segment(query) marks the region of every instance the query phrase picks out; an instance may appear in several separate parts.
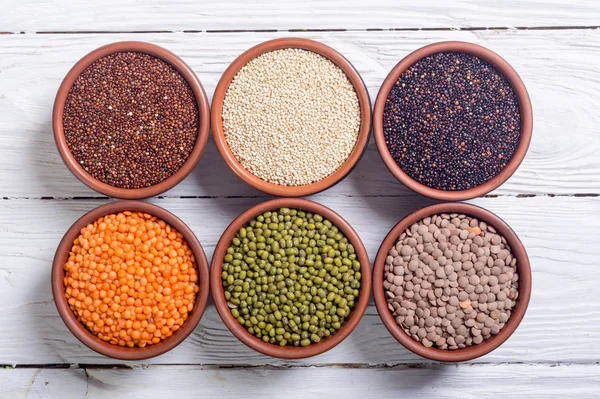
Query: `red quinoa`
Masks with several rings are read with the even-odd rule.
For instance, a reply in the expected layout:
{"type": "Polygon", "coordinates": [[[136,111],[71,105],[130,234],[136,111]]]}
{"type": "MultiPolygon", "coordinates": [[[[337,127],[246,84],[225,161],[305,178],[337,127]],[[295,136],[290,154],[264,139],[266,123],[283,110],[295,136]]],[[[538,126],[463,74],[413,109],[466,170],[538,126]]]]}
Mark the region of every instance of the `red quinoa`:
{"type": "Polygon", "coordinates": [[[103,57],[87,67],[75,81],[66,99],[63,120],[66,141],[72,154],[80,165],[95,178],[114,187],[133,189],[156,185],[173,175],[183,164],[191,153],[195,144],[199,125],[199,114],[194,94],[182,75],[166,62],[154,56],[136,52],[120,52],[103,57]]]}

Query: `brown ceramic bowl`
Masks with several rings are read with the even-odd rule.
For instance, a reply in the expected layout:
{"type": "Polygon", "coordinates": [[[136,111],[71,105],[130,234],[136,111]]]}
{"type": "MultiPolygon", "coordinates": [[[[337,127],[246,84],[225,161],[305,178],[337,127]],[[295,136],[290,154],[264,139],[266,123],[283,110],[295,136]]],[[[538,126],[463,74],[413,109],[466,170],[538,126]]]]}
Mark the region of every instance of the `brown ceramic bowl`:
{"type": "Polygon", "coordinates": [[[459,201],[482,196],[503,184],[516,170],[525,156],[531,139],[533,120],[531,103],[525,86],[516,71],[499,55],[484,47],[471,43],[455,41],[449,41],[432,44],[421,48],[411,53],[398,63],[387,76],[380,89],[374,106],[374,135],[379,152],[384,162],[393,175],[406,186],[417,193],[433,198],[446,201],[459,201]],[[467,53],[478,57],[488,62],[506,77],[518,97],[521,119],[521,137],[517,148],[511,160],[499,174],[485,183],[467,190],[448,191],[431,188],[413,179],[394,161],[385,141],[383,129],[383,113],[386,100],[391,89],[401,74],[412,65],[421,59],[439,52],[467,53]]]}
{"type": "Polygon", "coordinates": [[[516,234],[502,219],[489,211],[471,204],[450,202],[437,204],[423,208],[409,215],[392,228],[382,243],[378,251],[373,270],[373,291],[375,303],[379,314],[389,332],[405,347],[415,353],[428,359],[445,362],[458,362],[471,360],[480,357],[496,349],[510,337],[519,325],[526,311],[531,294],[532,284],[531,268],[526,250],[516,234]],[[517,261],[517,268],[519,275],[519,295],[511,316],[501,331],[497,334],[479,344],[462,349],[452,350],[443,350],[431,347],[427,347],[416,341],[397,325],[392,314],[388,309],[383,286],[383,279],[385,260],[389,251],[395,244],[402,233],[414,223],[426,217],[440,213],[454,213],[465,214],[476,218],[495,228],[499,234],[505,237],[517,261]]]}
{"type": "Polygon", "coordinates": [[[51,279],[53,296],[59,314],[68,328],[80,341],[91,349],[103,355],[113,358],[125,360],[140,360],[160,355],[176,347],[192,332],[199,322],[206,307],[209,293],[209,279],[208,262],[200,243],[190,228],[172,213],[158,206],[138,201],[117,201],[102,205],[85,214],[74,223],[65,234],[58,247],[53,261],[51,279]],[[74,241],[83,227],[106,215],[127,210],[144,212],[156,216],[169,224],[181,233],[194,253],[198,271],[199,289],[194,306],[183,326],[169,337],[156,344],[149,345],[143,348],[136,347],[132,348],[113,345],[98,338],[87,329],[76,317],[70,308],[65,296],[64,277],[64,265],[67,260],[74,241]]]}
{"type": "Polygon", "coordinates": [[[349,174],[362,156],[367,147],[371,126],[371,106],[369,94],[361,77],[351,63],[338,52],[329,46],[312,40],[300,38],[282,38],[264,42],[249,49],[236,58],[223,74],[217,86],[213,97],[211,114],[212,132],[218,151],[232,171],[248,184],[261,191],[275,196],[294,197],[311,195],[326,189],[336,184],[349,174]],[[346,161],[332,174],[317,182],[308,185],[298,186],[284,186],[264,181],[246,170],[236,158],[227,144],[224,133],[222,119],[222,111],[224,98],[232,80],[241,68],[254,58],[268,52],[287,48],[299,48],[315,52],[330,60],[343,70],[354,87],[358,97],[361,111],[361,121],[359,133],[356,145],[346,161]]]}
{"type": "Polygon", "coordinates": [[[232,222],[223,233],[215,249],[211,265],[211,274],[212,296],[217,310],[221,318],[232,333],[247,346],[266,355],[287,359],[294,359],[310,357],[326,352],[340,343],[351,333],[358,324],[364,313],[368,304],[371,287],[371,271],[368,256],[365,248],[357,233],[343,218],[332,210],[315,202],[303,199],[291,198],[281,198],[260,203],[245,211],[232,222]],[[324,339],[318,343],[314,343],[306,347],[281,346],[264,342],[247,331],[232,315],[226,301],[221,278],[223,259],[233,238],[242,227],[259,215],[265,212],[278,209],[282,207],[303,210],[307,212],[316,213],[329,220],[340,229],[354,247],[361,266],[361,284],[359,298],[350,316],[336,333],[324,339]]]}
{"type": "Polygon", "coordinates": [[[75,64],[65,77],[59,89],[54,103],[53,116],[53,127],[56,144],[59,152],[65,164],[74,175],[85,184],[99,193],[112,197],[127,199],[140,199],[157,195],[172,188],[184,179],[193,169],[198,162],[205,148],[208,139],[210,124],[210,112],[208,99],[200,81],[194,72],[184,61],[168,50],[150,43],[142,42],[128,41],[126,42],[118,42],[103,46],[88,54],[75,64]],[[64,136],[63,119],[63,114],[67,97],[72,85],[80,74],[95,61],[105,56],[119,52],[135,52],[144,53],[159,58],[173,66],[184,78],[192,90],[196,99],[199,115],[199,126],[194,147],[190,155],[177,172],[165,180],[155,185],[137,189],[127,189],[112,186],[98,180],[85,171],[76,160],[70,151],[64,136]]]}

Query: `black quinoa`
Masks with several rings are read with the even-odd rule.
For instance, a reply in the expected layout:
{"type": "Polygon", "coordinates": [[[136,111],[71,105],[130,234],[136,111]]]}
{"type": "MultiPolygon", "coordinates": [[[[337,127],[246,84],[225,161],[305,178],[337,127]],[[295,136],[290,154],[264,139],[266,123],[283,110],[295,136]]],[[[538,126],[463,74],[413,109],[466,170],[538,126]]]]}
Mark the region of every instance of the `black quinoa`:
{"type": "Polygon", "coordinates": [[[147,187],[160,183],[174,174],[182,165],[191,153],[195,144],[199,123],[198,109],[193,91],[180,73],[165,61],[153,56],[136,52],[119,52],[99,59],[86,68],[75,81],[67,97],[63,117],[65,137],[70,150],[79,164],[96,179],[115,187],[131,189],[147,187]]]}
{"type": "Polygon", "coordinates": [[[475,56],[463,53],[451,53],[444,52],[431,55],[418,61],[402,73],[387,97],[383,115],[383,126],[386,143],[396,163],[412,178],[428,187],[448,191],[465,190],[481,185],[499,174],[508,163],[516,151],[520,137],[521,120],[517,96],[506,78],[489,63],[475,56]]]}

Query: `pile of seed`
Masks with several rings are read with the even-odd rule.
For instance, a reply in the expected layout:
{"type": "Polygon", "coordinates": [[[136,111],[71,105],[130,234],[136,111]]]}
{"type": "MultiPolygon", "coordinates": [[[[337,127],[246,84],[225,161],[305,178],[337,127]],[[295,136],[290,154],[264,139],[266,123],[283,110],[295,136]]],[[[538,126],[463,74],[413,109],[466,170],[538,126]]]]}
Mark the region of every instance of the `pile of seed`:
{"type": "Polygon", "coordinates": [[[67,96],[63,117],[64,134],[69,149],[79,164],[93,177],[111,186],[129,189],[142,188],[158,184],[171,176],[182,166],[193,150],[199,128],[199,115],[194,94],[182,75],[166,62],[156,57],[136,52],[120,52],[100,58],[83,71],[75,81],[67,96]]]}
{"type": "Polygon", "coordinates": [[[193,308],[199,287],[194,254],[180,233],[162,220],[145,213],[127,211],[102,217],[82,229],[80,235],[75,239],[64,268],[65,295],[71,309],[81,323],[102,340],[119,346],[142,347],[157,343],[170,336],[184,324],[193,308]]]}
{"type": "Polygon", "coordinates": [[[395,162],[412,178],[428,187],[450,191],[469,189],[481,185],[499,174],[508,163],[516,151],[520,137],[521,120],[517,96],[506,78],[487,62],[477,57],[463,53],[437,53],[421,59],[402,73],[388,95],[383,112],[383,126],[386,143],[395,162]]]}
{"type": "Polygon", "coordinates": [[[236,75],[226,92],[222,112],[224,133],[228,145],[236,158],[250,173],[267,182],[287,186],[301,186],[319,181],[336,171],[347,159],[354,148],[358,137],[361,119],[359,101],[353,86],[343,71],[331,61],[314,52],[300,49],[288,48],[265,53],[248,62],[236,75]]]}
{"type": "Polygon", "coordinates": [[[242,228],[234,238],[224,258],[222,281],[226,300],[233,316],[250,333],[268,343],[280,345],[306,346],[318,342],[336,332],[350,315],[359,294],[361,276],[360,265],[353,246],[339,229],[320,215],[293,209],[282,208],[277,211],[264,213],[242,228]]]}
{"type": "Polygon", "coordinates": [[[518,297],[518,284],[517,261],[503,236],[497,234],[495,228],[468,216],[454,213],[429,216],[414,224],[401,235],[397,243],[389,252],[384,270],[384,285],[389,308],[398,324],[415,340],[427,347],[436,347],[442,349],[459,349],[480,343],[498,333],[509,319],[518,297]]]}

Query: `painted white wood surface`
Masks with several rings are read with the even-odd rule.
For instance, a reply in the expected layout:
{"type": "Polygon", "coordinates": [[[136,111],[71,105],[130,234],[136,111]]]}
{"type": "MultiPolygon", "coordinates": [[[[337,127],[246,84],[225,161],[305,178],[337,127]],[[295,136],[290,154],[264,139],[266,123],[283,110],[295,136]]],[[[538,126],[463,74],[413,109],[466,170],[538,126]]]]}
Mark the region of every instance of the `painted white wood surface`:
{"type": "Polygon", "coordinates": [[[379,29],[503,27],[568,26],[599,26],[600,3],[595,0],[461,0],[451,1],[429,0],[414,1],[408,0],[344,0],[232,0],[210,1],[184,0],[169,1],[157,0],[23,0],[19,1],[9,0],[4,4],[0,18],[0,31],[10,32],[77,31],[171,31],[194,30],[335,29],[379,29]]]}
{"type": "MultiPolygon", "coordinates": [[[[478,199],[472,202],[496,213],[508,222],[521,238],[529,254],[533,271],[533,292],[529,310],[517,332],[498,350],[476,361],[495,362],[593,363],[600,359],[600,306],[597,294],[600,275],[598,238],[600,231],[597,216],[600,212],[600,198],[548,197],[521,198],[504,197],[478,199]]],[[[49,285],[51,261],[57,244],[68,227],[81,215],[104,201],[62,200],[0,200],[0,220],[4,221],[0,234],[0,256],[4,263],[0,272],[0,365],[68,363],[115,364],[115,360],[102,357],[80,344],[65,327],[55,309],[49,285]]],[[[383,326],[374,306],[370,306],[359,326],[342,344],[325,354],[313,358],[290,362],[266,357],[245,347],[230,334],[211,303],[199,326],[183,344],[166,355],[138,363],[165,364],[191,364],[282,365],[287,364],[322,365],[340,363],[376,365],[427,362],[402,348],[383,326]]],[[[373,197],[315,196],[316,200],[335,210],[353,225],[366,246],[370,259],[374,259],[380,243],[391,227],[411,211],[429,203],[418,196],[397,198],[373,197]]],[[[260,198],[177,199],[151,200],[175,213],[191,227],[203,245],[209,259],[220,236],[230,221],[260,198]]]]}
{"type": "MultiPolygon", "coordinates": [[[[600,267],[600,132],[600,30],[592,28],[600,25],[600,1],[530,0],[380,1],[276,0],[162,1],[5,0],[0,15],[0,299],[0,375],[0,398],[137,397],[279,397],[417,397],[546,396],[593,397],[600,390],[600,305],[598,294],[600,267]],[[470,201],[497,213],[513,227],[529,251],[533,272],[533,292],[528,313],[516,333],[497,351],[466,365],[445,365],[427,361],[405,350],[388,334],[372,304],[351,337],[327,353],[311,359],[286,361],[265,357],[245,347],[224,327],[211,302],[195,333],[169,354],[141,362],[123,362],[103,357],[81,345],[68,331],[55,310],[49,283],[51,262],[57,244],[69,225],[85,212],[107,201],[71,176],[55,150],[51,126],[51,108],[57,88],[69,68],[86,53],[101,45],[120,40],[150,41],[176,52],[197,72],[210,98],[222,72],[237,55],[258,42],[282,36],[303,36],[328,43],[348,58],[362,75],[374,100],[383,78],[402,57],[424,45],[441,40],[463,40],[481,44],[499,53],[517,69],[529,90],[534,110],[534,135],[528,155],[515,175],[489,197],[470,201]]],[[[373,260],[382,238],[400,218],[432,202],[405,189],[385,168],[372,142],[357,168],[338,186],[312,197],[340,213],[356,228],[373,260]]],[[[193,228],[210,258],[224,227],[242,211],[267,197],[236,179],[219,157],[211,140],[198,167],[185,181],[153,202],[174,212],[193,228]]]]}
{"type": "MultiPolygon", "coordinates": [[[[169,48],[188,62],[198,75],[210,98],[222,73],[233,59],[253,45],[272,38],[291,35],[307,37],[325,42],[338,50],[351,61],[362,75],[374,100],[383,80],[394,65],[409,52],[429,43],[446,40],[463,40],[482,44],[497,52],[507,59],[521,75],[530,92],[534,113],[534,133],[529,152],[521,166],[509,181],[493,193],[501,195],[526,194],[562,194],[600,193],[600,157],[595,155],[600,149],[600,114],[597,110],[600,106],[600,30],[568,30],[530,31],[515,31],[393,32],[244,33],[65,35],[0,35],[0,171],[3,171],[1,197],[62,197],[99,195],[74,178],[63,164],[55,148],[51,124],[51,110],[56,92],[64,76],[76,61],[91,50],[108,43],[123,40],[144,40],[169,48]]],[[[218,196],[261,195],[257,191],[244,184],[224,165],[211,140],[198,166],[186,180],[164,195],[171,196],[218,196]]],[[[348,179],[350,184],[339,185],[325,192],[327,196],[386,195],[405,195],[411,192],[396,181],[380,160],[375,146],[372,142],[363,159],[348,179]]]]}
{"type": "Polygon", "coordinates": [[[0,370],[0,385],[5,386],[6,398],[36,398],[59,397],[63,399],[76,398],[154,398],[177,397],[286,398],[371,398],[375,399],[393,397],[479,398],[483,397],[506,398],[524,397],[531,398],[547,398],[549,393],[554,397],[593,397],[590,387],[597,387],[600,383],[600,366],[505,364],[501,365],[437,365],[425,367],[399,367],[379,369],[363,369],[339,367],[333,368],[304,367],[300,368],[276,368],[222,369],[210,367],[182,366],[138,368],[134,369],[102,369],[96,368],[74,369],[28,369],[0,370]]]}

